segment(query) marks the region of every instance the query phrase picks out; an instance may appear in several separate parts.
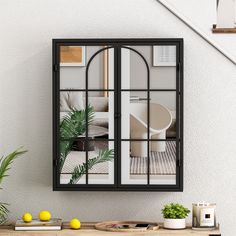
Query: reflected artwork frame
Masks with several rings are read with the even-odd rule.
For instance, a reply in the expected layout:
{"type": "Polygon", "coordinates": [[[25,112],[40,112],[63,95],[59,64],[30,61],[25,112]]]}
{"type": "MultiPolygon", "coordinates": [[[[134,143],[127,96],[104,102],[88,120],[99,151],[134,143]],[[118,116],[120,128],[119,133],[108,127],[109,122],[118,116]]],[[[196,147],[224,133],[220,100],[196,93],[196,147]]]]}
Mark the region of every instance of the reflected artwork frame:
{"type": "Polygon", "coordinates": [[[84,46],[60,46],[60,66],[73,66],[84,67],[86,64],[86,47],[84,46]]]}
{"type": "Polygon", "coordinates": [[[176,66],[176,46],[172,45],[160,45],[156,46],[153,46],[153,66],[161,67],[162,66],[166,67],[171,66],[176,66]]]}

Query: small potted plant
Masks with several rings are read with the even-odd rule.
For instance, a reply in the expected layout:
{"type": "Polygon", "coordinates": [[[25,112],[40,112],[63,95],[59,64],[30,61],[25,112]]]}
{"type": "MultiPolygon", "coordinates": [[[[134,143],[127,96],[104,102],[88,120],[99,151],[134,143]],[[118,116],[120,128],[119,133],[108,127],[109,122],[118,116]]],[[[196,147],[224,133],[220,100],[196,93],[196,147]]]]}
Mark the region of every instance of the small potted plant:
{"type": "Polygon", "coordinates": [[[171,203],[166,205],[165,205],[163,209],[161,211],[163,215],[164,219],[164,228],[171,229],[182,229],[186,228],[186,218],[190,212],[190,210],[182,205],[177,203],[171,203]]]}

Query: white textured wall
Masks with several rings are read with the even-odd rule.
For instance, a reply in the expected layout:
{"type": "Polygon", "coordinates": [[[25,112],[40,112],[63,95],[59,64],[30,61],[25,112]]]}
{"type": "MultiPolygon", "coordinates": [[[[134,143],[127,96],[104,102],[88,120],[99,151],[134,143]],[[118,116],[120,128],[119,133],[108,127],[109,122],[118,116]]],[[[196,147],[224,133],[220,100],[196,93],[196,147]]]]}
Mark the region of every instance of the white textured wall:
{"type": "Polygon", "coordinates": [[[82,221],[97,221],[111,219],[126,219],[161,220],[160,210],[164,203],[171,201],[178,201],[190,207],[192,202],[204,200],[217,203],[218,220],[221,222],[224,235],[232,236],[236,234],[235,220],[236,216],[236,147],[235,143],[236,123],[236,67],[163,8],[154,0],[92,0],[88,1],[80,0],[42,0],[38,1],[26,0],[0,0],[0,53],[0,90],[0,151],[2,155],[23,144],[30,152],[15,163],[10,177],[5,182],[0,196],[1,200],[11,203],[11,219],[15,218],[25,211],[31,211],[34,215],[41,209],[50,209],[54,215],[68,219],[75,216],[79,217],[82,221]],[[185,111],[184,184],[184,193],[175,193],[143,192],[139,193],[125,192],[52,192],[52,122],[51,39],[57,37],[185,37],[185,111]]]}
{"type": "MultiPolygon", "coordinates": [[[[188,22],[192,24],[206,34],[215,42],[227,52],[236,58],[236,34],[212,34],[212,26],[217,23],[217,19],[216,2],[218,0],[163,0],[173,6],[181,15],[188,19],[188,22]]],[[[235,6],[235,13],[236,11],[236,4],[235,6]]]]}

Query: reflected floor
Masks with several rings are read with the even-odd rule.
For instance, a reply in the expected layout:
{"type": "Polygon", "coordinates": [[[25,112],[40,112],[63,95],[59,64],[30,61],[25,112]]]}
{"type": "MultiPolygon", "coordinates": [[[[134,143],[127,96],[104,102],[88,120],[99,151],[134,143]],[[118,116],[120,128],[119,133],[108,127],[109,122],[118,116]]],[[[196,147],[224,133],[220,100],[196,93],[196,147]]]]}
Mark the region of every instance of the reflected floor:
{"type": "MultiPolygon", "coordinates": [[[[175,141],[171,141],[166,143],[166,152],[151,152],[150,159],[150,176],[171,175],[176,175],[176,145],[175,141]]],[[[86,158],[86,153],[83,151],[71,151],[68,155],[62,170],[62,174],[66,175],[71,173],[76,166],[80,165],[85,162],[86,158]]],[[[147,175],[147,157],[135,156],[130,156],[130,175],[135,176],[147,175]]],[[[89,174],[100,175],[108,174],[109,167],[109,163],[108,162],[104,163],[100,163],[96,165],[90,170],[89,169],[89,174]]],[[[95,146],[95,151],[88,151],[89,159],[97,156],[99,151],[100,150],[108,147],[108,141],[102,141],[104,142],[99,141],[95,146]]]]}
{"type": "MultiPolygon", "coordinates": [[[[173,140],[173,142],[167,142],[166,145],[166,151],[164,152],[151,152],[150,159],[150,175],[175,175],[176,173],[176,144],[173,140]]],[[[130,161],[130,174],[133,175],[140,175],[147,174],[147,169],[148,161],[147,157],[145,157],[131,156],[130,161]]]]}
{"type": "MultiPolygon", "coordinates": [[[[68,155],[62,169],[62,174],[68,174],[72,173],[75,167],[82,164],[86,162],[86,152],[84,151],[71,151],[68,155]]],[[[107,149],[108,147],[108,141],[105,141],[93,142],[91,140],[90,145],[91,143],[94,147],[94,151],[89,151],[88,154],[88,159],[90,159],[94,158],[98,156],[100,150],[107,149]]],[[[103,162],[105,163],[100,163],[93,166],[93,168],[88,171],[91,174],[108,174],[109,164],[108,162],[103,162]]]]}

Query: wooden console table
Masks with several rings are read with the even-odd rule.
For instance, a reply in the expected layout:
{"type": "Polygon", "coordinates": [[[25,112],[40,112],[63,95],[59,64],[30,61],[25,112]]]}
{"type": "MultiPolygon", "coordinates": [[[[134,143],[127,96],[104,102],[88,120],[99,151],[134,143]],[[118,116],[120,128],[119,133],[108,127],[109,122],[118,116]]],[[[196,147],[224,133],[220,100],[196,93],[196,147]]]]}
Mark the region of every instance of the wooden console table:
{"type": "Polygon", "coordinates": [[[218,229],[214,230],[198,231],[192,230],[190,227],[184,230],[167,230],[160,227],[161,228],[155,231],[139,232],[112,232],[96,230],[94,227],[94,223],[82,223],[81,229],[79,230],[73,230],[69,229],[68,224],[69,223],[64,223],[63,225],[63,229],[60,231],[16,231],[14,230],[14,226],[10,225],[11,226],[0,226],[0,236],[137,236],[135,235],[144,236],[199,236],[221,236],[220,230],[218,229]]]}

